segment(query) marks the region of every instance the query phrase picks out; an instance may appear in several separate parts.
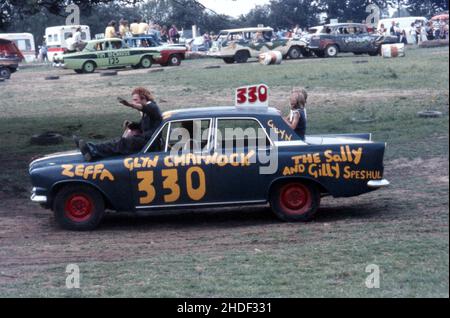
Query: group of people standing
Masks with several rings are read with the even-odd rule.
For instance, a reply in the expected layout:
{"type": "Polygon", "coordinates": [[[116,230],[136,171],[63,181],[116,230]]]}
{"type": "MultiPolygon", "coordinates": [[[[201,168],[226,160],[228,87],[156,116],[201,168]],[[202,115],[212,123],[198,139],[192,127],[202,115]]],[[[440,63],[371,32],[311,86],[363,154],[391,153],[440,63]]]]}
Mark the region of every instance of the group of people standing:
{"type": "Polygon", "coordinates": [[[448,21],[439,21],[435,22],[431,21],[425,23],[423,20],[418,20],[410,24],[410,28],[404,29],[401,28],[399,23],[395,21],[392,21],[390,28],[386,28],[384,24],[381,25],[377,32],[381,35],[387,35],[396,36],[398,39],[398,43],[411,44],[419,44],[424,41],[429,40],[438,40],[436,39],[448,40],[449,36],[449,28],[448,21]],[[408,43],[408,37],[413,38],[415,43],[408,43]]]}
{"type": "Polygon", "coordinates": [[[113,20],[109,22],[105,30],[104,35],[105,38],[118,38],[138,37],[148,35],[153,35],[157,39],[162,42],[177,43],[179,42],[180,34],[175,24],[170,27],[165,26],[161,26],[158,24],[149,22],[144,19],[134,19],[131,25],[128,20],[120,19],[118,24],[113,20]]]}

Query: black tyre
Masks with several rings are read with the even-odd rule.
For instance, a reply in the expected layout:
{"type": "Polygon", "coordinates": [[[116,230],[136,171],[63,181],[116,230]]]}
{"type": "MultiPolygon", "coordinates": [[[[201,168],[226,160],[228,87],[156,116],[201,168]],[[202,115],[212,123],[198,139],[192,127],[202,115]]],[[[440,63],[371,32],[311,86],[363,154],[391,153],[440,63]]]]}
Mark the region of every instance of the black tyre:
{"type": "Polygon", "coordinates": [[[181,57],[177,54],[173,54],[169,56],[168,65],[171,66],[179,66],[181,63],[181,57]]]}
{"type": "Polygon", "coordinates": [[[249,53],[246,51],[238,51],[235,55],[234,60],[238,63],[245,63],[247,62],[249,57],[249,53]]]}
{"type": "Polygon", "coordinates": [[[339,50],[337,46],[335,45],[328,45],[325,50],[325,56],[329,58],[333,57],[337,57],[339,50]]]}
{"type": "Polygon", "coordinates": [[[227,64],[233,64],[235,61],[234,57],[225,57],[227,58],[223,58],[224,62],[227,64]]]}
{"type": "Polygon", "coordinates": [[[11,70],[10,72],[9,68],[5,67],[1,67],[0,70],[0,78],[9,79],[10,79],[11,75],[11,70]]]}
{"type": "Polygon", "coordinates": [[[91,61],[88,61],[83,64],[82,69],[83,73],[91,73],[95,72],[96,68],[96,64],[95,63],[91,61]]]}
{"type": "Polygon", "coordinates": [[[57,194],[54,199],[53,209],[56,221],[63,229],[78,231],[85,231],[94,230],[99,225],[105,214],[105,206],[103,198],[98,191],[88,186],[78,185],[69,185],[62,188],[57,194]]]}
{"type": "Polygon", "coordinates": [[[143,68],[148,69],[146,68],[151,68],[151,67],[153,63],[152,58],[148,56],[144,56],[144,58],[143,56],[140,62],[140,67],[143,68]]]}
{"type": "Polygon", "coordinates": [[[273,211],[281,220],[290,222],[303,221],[308,221],[313,218],[320,204],[320,193],[314,184],[303,182],[294,181],[290,182],[286,182],[275,185],[271,191],[270,200],[271,207],[273,211]]]}
{"type": "Polygon", "coordinates": [[[40,145],[42,146],[59,144],[63,142],[63,138],[60,134],[52,132],[48,132],[41,134],[37,135],[33,135],[30,139],[30,143],[36,145],[40,145]]]}
{"type": "Polygon", "coordinates": [[[290,59],[298,59],[302,56],[301,49],[301,48],[297,46],[294,46],[289,50],[288,55],[290,59]]]}
{"type": "Polygon", "coordinates": [[[83,70],[81,69],[75,69],[74,71],[76,72],[74,73],[81,74],[83,73],[83,70]]]}

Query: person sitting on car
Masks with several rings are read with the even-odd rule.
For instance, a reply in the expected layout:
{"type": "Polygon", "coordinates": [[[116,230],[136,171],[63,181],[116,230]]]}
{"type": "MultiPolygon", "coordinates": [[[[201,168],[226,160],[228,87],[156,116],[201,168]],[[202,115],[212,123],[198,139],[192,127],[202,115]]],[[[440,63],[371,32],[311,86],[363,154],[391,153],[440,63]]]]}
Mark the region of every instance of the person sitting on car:
{"type": "Polygon", "coordinates": [[[141,121],[136,123],[125,121],[123,125],[125,131],[122,137],[114,140],[96,144],[82,140],[75,136],[74,140],[77,146],[81,151],[86,160],[89,161],[96,159],[104,158],[116,155],[127,155],[135,153],[139,151],[145,146],[162,122],[162,114],[151,92],[145,88],[139,87],[132,91],[132,103],[122,99],[118,101],[123,105],[138,110],[142,116],[141,121]]]}
{"type": "Polygon", "coordinates": [[[290,108],[291,108],[289,117],[285,118],[285,120],[289,127],[291,127],[303,141],[305,140],[306,126],[307,119],[306,104],[307,99],[308,95],[305,89],[301,88],[296,88],[292,90],[290,97],[290,108]]]}

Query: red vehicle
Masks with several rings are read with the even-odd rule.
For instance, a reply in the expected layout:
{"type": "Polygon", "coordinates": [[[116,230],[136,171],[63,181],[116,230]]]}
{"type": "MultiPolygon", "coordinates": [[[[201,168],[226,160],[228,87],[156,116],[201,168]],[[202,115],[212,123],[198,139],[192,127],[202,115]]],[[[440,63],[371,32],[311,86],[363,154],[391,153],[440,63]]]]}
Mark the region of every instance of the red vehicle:
{"type": "Polygon", "coordinates": [[[166,45],[160,42],[152,36],[150,35],[148,36],[134,37],[125,39],[126,43],[131,47],[151,47],[157,49],[161,54],[161,58],[154,61],[158,64],[162,66],[178,66],[182,63],[180,62],[185,59],[187,48],[183,45],[172,44],[166,45]]]}
{"type": "Polygon", "coordinates": [[[0,78],[10,79],[11,74],[17,71],[18,65],[24,58],[24,57],[14,42],[6,39],[0,39],[0,78]]]}

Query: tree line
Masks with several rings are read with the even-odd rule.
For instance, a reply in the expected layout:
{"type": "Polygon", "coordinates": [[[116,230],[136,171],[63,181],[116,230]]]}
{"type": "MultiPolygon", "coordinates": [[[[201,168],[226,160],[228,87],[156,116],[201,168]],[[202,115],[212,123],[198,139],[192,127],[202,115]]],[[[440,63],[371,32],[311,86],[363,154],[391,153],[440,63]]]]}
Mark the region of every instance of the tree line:
{"type": "Polygon", "coordinates": [[[143,18],[162,25],[176,24],[180,28],[189,28],[193,25],[197,25],[201,32],[216,32],[222,29],[237,27],[254,26],[262,24],[278,28],[290,28],[297,24],[304,28],[316,25],[325,22],[331,18],[337,18],[341,21],[362,22],[367,16],[366,7],[372,3],[376,3],[386,15],[389,8],[402,8],[412,15],[429,16],[441,11],[448,10],[448,0],[314,0],[271,0],[269,4],[256,7],[247,14],[235,18],[209,10],[196,0],[45,0],[0,0],[0,32],[32,32],[40,44],[46,27],[64,24],[68,14],[65,10],[66,6],[72,3],[76,4],[80,7],[81,15],[81,24],[90,25],[92,34],[103,33],[106,25],[111,20],[118,20],[122,18],[131,21],[135,19],[143,18]]]}

